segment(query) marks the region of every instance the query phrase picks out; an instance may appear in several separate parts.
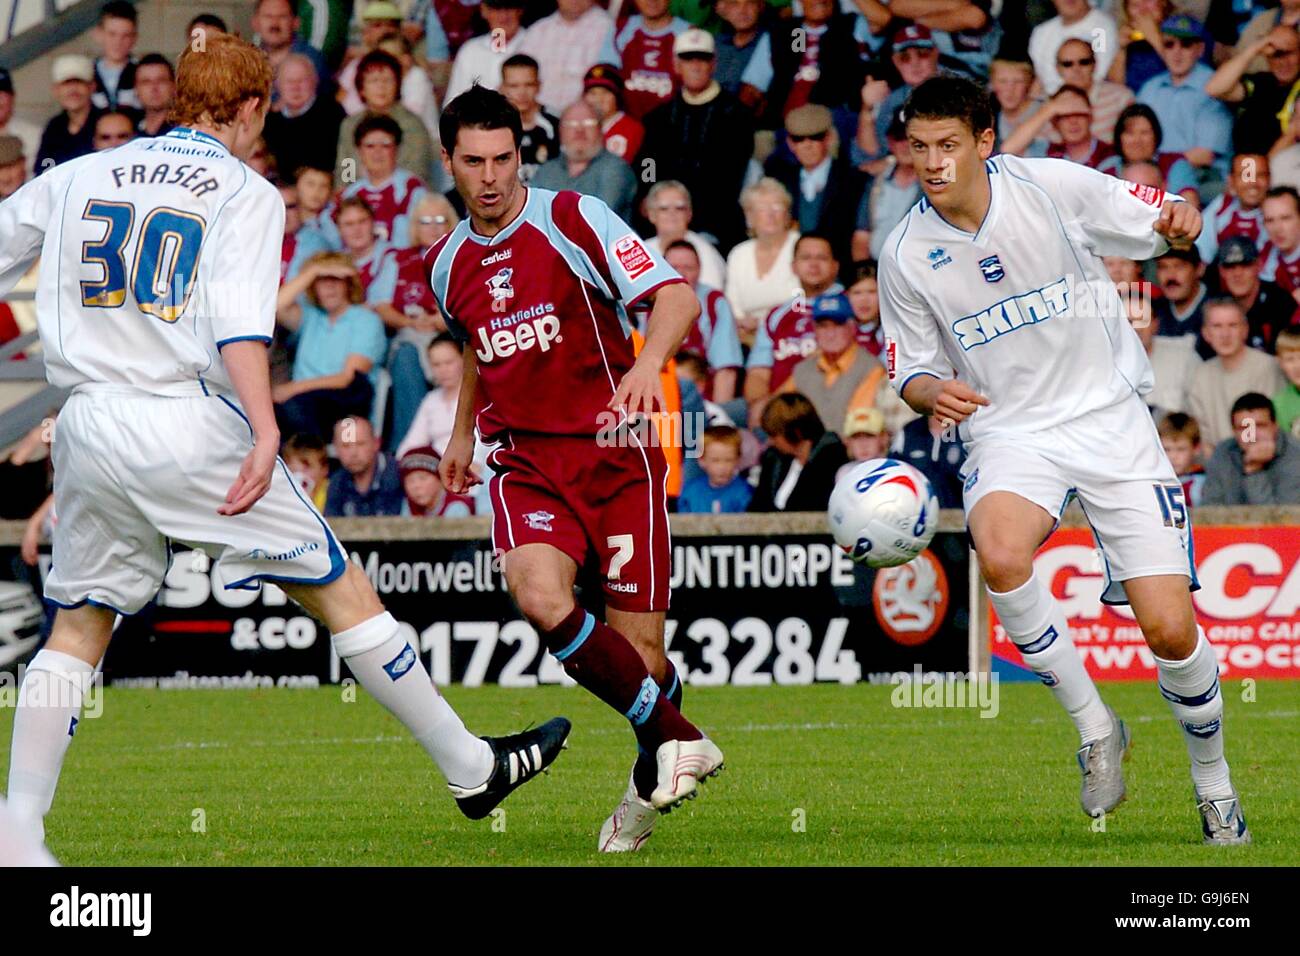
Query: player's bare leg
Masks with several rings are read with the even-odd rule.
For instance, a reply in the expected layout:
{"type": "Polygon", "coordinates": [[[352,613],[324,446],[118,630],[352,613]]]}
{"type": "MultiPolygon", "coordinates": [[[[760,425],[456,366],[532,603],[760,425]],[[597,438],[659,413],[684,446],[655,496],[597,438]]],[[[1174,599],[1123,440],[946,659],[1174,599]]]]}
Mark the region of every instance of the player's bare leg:
{"type": "Polygon", "coordinates": [[[1149,647],[1155,655],[1161,694],[1166,698],[1183,731],[1189,753],[1197,803],[1202,818],[1204,841],[1213,844],[1250,843],[1250,836],[1237,792],[1233,789],[1225,756],[1222,723],[1224,709],[1216,655],[1195,619],[1186,575],[1155,575],[1123,581],[1126,594],[1149,647]]]}
{"type": "Polygon", "coordinates": [[[14,718],[7,796],[12,817],[38,842],[44,839],[43,819],[50,809],[61,769],[97,665],[109,645],[116,611],[87,603],[76,608],[58,610],[48,644],[37,653],[27,667],[14,718]]]}
{"type": "Polygon", "coordinates": [[[1080,734],[1081,746],[1076,754],[1083,777],[1080,805],[1092,817],[1114,809],[1125,798],[1122,763],[1130,742],[1127,727],[1104,705],[1073,644],[1064,611],[1045,583],[1035,578],[1032,556],[1052,530],[1055,518],[1038,505],[1012,492],[993,491],[981,498],[970,512],[968,524],[991,601],[1011,640],[1016,644],[1027,666],[1047,685],[1070,716],[1080,734]]]}
{"type": "Polygon", "coordinates": [[[547,648],[577,682],[630,721],[640,746],[657,757],[658,781],[649,801],[662,813],[693,795],[698,781],[722,768],[722,752],[685,718],[661,690],[638,651],[624,635],[578,606],[572,594],[578,565],[555,546],[531,542],[508,551],[503,562],[508,588],[522,614],[537,628],[547,648]]]}
{"type": "Polygon", "coordinates": [[[282,585],[288,595],[328,626],[335,649],[367,692],[404,724],[437,765],[463,812],[474,820],[487,815],[510,792],[545,769],[558,756],[570,729],[568,721],[559,717],[527,733],[506,738],[480,738],[473,736],[433,683],[419,657],[399,629],[398,622],[386,611],[362,570],[350,562],[342,576],[325,585],[282,585]]]}

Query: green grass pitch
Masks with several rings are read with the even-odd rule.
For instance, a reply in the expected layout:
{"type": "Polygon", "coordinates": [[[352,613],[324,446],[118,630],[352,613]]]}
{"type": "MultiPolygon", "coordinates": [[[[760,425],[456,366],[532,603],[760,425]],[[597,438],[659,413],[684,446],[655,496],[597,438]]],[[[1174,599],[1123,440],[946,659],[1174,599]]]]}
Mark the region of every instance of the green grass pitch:
{"type": "MultiPolygon", "coordinates": [[[[1078,808],[1074,732],[1048,692],[1035,684],[1002,685],[999,716],[982,720],[975,710],[894,708],[888,685],[687,689],[686,712],[722,744],[728,767],[694,802],[662,819],[646,849],[632,857],[606,857],[593,851],[598,829],[624,788],[634,747],[626,723],[579,689],[449,689],[447,695],[476,733],[506,733],[558,713],[575,721],[570,747],[548,774],[512,795],[499,819],[470,822],[460,815],[425,756],[399,725],[363,693],[344,703],[342,689],[243,691],[106,690],[102,717],[80,722],[47,826],[49,847],[67,865],[793,865],[848,864],[1201,865],[1228,864],[1294,865],[1300,862],[1300,682],[1259,682],[1252,703],[1233,680],[1224,683],[1228,755],[1256,843],[1246,848],[1202,848],[1183,741],[1164,701],[1152,684],[1107,684],[1102,694],[1133,728],[1135,748],[1127,767],[1129,798],[1098,833],[1078,808]]],[[[13,709],[0,711],[5,771],[13,709]]]]}

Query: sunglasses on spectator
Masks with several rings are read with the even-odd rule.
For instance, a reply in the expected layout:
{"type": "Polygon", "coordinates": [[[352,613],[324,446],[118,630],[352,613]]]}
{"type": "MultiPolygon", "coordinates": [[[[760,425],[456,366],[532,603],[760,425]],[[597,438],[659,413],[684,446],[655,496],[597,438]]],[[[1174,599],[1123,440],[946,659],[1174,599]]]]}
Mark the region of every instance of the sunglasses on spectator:
{"type": "Polygon", "coordinates": [[[1093,57],[1087,57],[1074,60],[1062,60],[1058,61],[1058,68],[1072,68],[1076,66],[1094,66],[1097,60],[1093,57]]]}
{"type": "Polygon", "coordinates": [[[439,215],[434,216],[420,216],[417,221],[421,225],[446,224],[448,220],[447,216],[439,215]]]}
{"type": "Polygon", "coordinates": [[[817,141],[823,141],[827,135],[827,130],[820,133],[805,135],[789,134],[788,137],[793,144],[810,140],[817,141]]]}
{"type": "Polygon", "coordinates": [[[1294,48],[1276,48],[1268,54],[1268,58],[1272,60],[1278,60],[1293,56],[1300,52],[1300,47],[1294,48]]]}
{"type": "Polygon", "coordinates": [[[1172,50],[1179,47],[1186,49],[1191,48],[1203,42],[1199,39],[1185,38],[1167,38],[1163,41],[1162,45],[1165,50],[1172,50]]]}

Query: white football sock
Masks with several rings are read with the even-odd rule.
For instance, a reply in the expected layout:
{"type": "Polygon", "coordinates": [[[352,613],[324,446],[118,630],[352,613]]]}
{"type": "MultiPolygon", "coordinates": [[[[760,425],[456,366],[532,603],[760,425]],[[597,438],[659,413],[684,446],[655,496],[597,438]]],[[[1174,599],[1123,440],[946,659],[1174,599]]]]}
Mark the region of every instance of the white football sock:
{"type": "Polygon", "coordinates": [[[448,782],[462,788],[472,788],[486,782],[495,766],[490,745],[467,730],[459,717],[437,690],[414,649],[401,634],[398,623],[387,611],[333,636],[334,648],[365,689],[407,727],[434,761],[448,782]]]}
{"type": "Polygon", "coordinates": [[[1073,720],[1083,743],[1104,736],[1111,731],[1110,716],[1080,658],[1070,635],[1068,623],[1061,605],[1034,574],[1026,583],[1011,591],[998,593],[989,588],[989,596],[1007,633],[1019,649],[1026,665],[1049,687],[1073,720]]]}
{"type": "Polygon", "coordinates": [[[7,797],[12,816],[39,841],[44,841],[43,818],[50,809],[63,762],[94,673],[94,666],[70,655],[42,648],[27,666],[14,718],[7,797]]]}
{"type": "Polygon", "coordinates": [[[1225,758],[1222,719],[1224,711],[1216,655],[1199,625],[1196,648],[1188,658],[1176,662],[1156,657],[1160,691],[1169,702],[1174,715],[1182,727],[1191,760],[1191,772],[1198,797],[1211,798],[1228,796],[1232,791],[1228,765],[1225,758]]]}

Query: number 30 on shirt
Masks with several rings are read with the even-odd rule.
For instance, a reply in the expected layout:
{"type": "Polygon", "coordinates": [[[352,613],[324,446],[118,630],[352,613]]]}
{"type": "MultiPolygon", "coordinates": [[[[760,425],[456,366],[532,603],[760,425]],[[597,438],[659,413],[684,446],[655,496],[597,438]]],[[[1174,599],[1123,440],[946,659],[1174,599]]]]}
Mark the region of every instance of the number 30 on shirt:
{"type": "Polygon", "coordinates": [[[82,264],[97,267],[103,272],[99,279],[80,281],[82,305],[89,308],[117,308],[125,305],[128,286],[141,311],[169,323],[175,322],[186,309],[193,287],[206,224],[203,218],[194,214],[166,207],[153,208],[141,223],[135,255],[128,271],[124,253],[132,235],[136,214],[134,204],[91,199],[83,214],[83,221],[104,223],[107,227],[101,240],[83,242],[82,264]]]}

